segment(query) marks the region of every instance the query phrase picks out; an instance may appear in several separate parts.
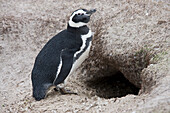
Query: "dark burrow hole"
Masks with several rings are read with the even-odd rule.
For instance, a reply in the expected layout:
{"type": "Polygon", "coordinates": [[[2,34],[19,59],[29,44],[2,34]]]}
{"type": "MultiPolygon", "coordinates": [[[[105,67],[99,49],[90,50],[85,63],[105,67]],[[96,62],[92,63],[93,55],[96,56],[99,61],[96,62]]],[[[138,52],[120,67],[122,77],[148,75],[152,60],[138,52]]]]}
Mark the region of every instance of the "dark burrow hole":
{"type": "Polygon", "coordinates": [[[131,94],[138,95],[138,93],[140,89],[135,86],[127,80],[121,72],[118,72],[114,75],[113,75],[105,77],[101,77],[94,80],[88,81],[87,85],[93,89],[95,89],[95,91],[96,95],[102,98],[107,98],[105,99],[120,97],[127,96],[125,95],[131,94]]]}

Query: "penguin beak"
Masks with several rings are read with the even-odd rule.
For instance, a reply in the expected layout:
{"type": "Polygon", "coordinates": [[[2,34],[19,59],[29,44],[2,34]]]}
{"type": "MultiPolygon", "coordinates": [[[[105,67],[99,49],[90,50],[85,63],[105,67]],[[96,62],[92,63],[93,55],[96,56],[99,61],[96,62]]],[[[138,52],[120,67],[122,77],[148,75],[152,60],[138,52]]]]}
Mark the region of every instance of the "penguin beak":
{"type": "Polygon", "coordinates": [[[87,14],[91,15],[90,16],[97,11],[95,10],[97,9],[92,9],[88,11],[87,14]]]}

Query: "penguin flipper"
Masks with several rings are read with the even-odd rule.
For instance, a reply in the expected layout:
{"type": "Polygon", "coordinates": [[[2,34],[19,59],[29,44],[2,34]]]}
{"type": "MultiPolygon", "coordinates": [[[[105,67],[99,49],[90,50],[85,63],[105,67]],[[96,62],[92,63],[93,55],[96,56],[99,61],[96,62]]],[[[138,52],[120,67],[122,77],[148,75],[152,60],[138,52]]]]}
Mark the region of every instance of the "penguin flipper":
{"type": "Polygon", "coordinates": [[[60,57],[61,55],[62,65],[60,71],[55,81],[54,82],[55,87],[56,86],[61,83],[63,83],[66,78],[69,74],[71,70],[73,63],[74,51],[76,50],[70,49],[66,49],[62,50],[61,54],[60,57]]]}

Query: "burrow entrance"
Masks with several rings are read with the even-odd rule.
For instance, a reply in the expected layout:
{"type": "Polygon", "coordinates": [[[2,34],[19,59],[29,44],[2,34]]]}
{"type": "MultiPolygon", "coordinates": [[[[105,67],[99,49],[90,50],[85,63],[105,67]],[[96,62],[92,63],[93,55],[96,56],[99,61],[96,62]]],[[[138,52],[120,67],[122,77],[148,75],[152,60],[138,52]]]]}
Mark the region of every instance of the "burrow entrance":
{"type": "Polygon", "coordinates": [[[138,95],[138,93],[140,89],[135,86],[127,80],[121,72],[117,72],[116,74],[109,76],[97,78],[93,80],[91,80],[87,82],[87,86],[93,89],[95,89],[95,95],[99,96],[99,97],[108,99],[113,98],[127,96],[125,95],[131,94],[138,95]]]}

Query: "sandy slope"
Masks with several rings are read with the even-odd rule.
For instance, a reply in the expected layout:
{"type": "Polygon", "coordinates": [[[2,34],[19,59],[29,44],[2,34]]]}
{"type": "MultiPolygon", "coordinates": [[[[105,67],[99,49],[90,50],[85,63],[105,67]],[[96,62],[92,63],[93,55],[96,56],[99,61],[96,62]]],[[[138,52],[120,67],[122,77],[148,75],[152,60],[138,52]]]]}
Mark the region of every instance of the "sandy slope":
{"type": "MultiPolygon", "coordinates": [[[[60,31],[66,28],[67,21],[69,16],[75,9],[82,8],[97,8],[98,12],[92,17],[93,21],[90,25],[92,25],[98,20],[102,18],[104,23],[102,26],[110,31],[102,36],[108,41],[107,37],[118,39],[120,36],[124,36],[120,41],[116,40],[111,44],[114,44],[116,48],[116,52],[128,51],[129,44],[133,40],[127,39],[131,32],[133,37],[142,36],[147,32],[146,38],[153,34],[159,37],[169,37],[169,22],[168,18],[169,4],[162,2],[151,2],[148,0],[147,2],[137,1],[121,1],[121,2],[109,0],[103,1],[102,0],[96,1],[89,0],[85,1],[79,0],[74,0],[70,1],[66,0],[47,0],[43,1],[39,0],[31,0],[27,1],[21,0],[15,0],[11,1],[7,0],[0,0],[0,11],[1,9],[0,18],[0,112],[4,113],[5,112],[45,112],[49,113],[68,112],[82,113],[87,112],[107,112],[105,113],[114,112],[129,112],[133,113],[140,112],[170,112],[170,101],[169,92],[162,93],[161,98],[153,95],[153,99],[150,94],[146,93],[141,94],[140,96],[131,94],[120,98],[103,99],[97,96],[93,96],[94,93],[92,88],[87,88],[80,79],[86,79],[81,77],[82,73],[86,73],[87,70],[83,71],[82,69],[77,70],[67,84],[71,89],[79,93],[79,95],[62,95],[57,92],[51,92],[47,98],[38,102],[32,98],[32,91],[30,75],[33,65],[36,56],[45,43],[53,36],[60,31]],[[146,31],[153,27],[156,32],[160,31],[164,33],[160,34],[154,34],[154,31],[146,31]],[[136,31],[136,25],[143,27],[138,30],[145,30],[144,32],[136,31]],[[148,29],[141,25],[143,21],[148,26],[148,29]],[[154,26],[159,20],[161,27],[154,26]],[[121,50],[122,45],[127,49],[121,50]],[[131,19],[132,23],[125,20],[131,19]],[[147,22],[142,20],[147,18],[147,22]],[[122,26],[125,26],[124,30],[122,26]],[[141,22],[141,23],[135,23],[136,22],[141,22]]],[[[169,54],[166,53],[161,60],[163,63],[155,67],[157,68],[161,65],[165,65],[164,72],[165,72],[170,68],[166,68],[167,60],[169,54]]],[[[169,50],[166,42],[158,40],[158,42],[163,48],[157,47],[158,51],[161,50],[169,50]]],[[[163,81],[168,84],[169,77],[163,81]]],[[[134,41],[139,41],[141,45],[144,39],[138,40],[134,41]]],[[[147,44],[153,41],[151,40],[147,40],[147,44]]],[[[86,61],[83,68],[86,68],[85,64],[89,64],[86,61]]],[[[150,69],[154,68],[151,64],[150,69]]],[[[96,46],[99,42],[95,42],[96,46]]],[[[110,50],[112,50],[114,46],[112,46],[110,50]]],[[[90,53],[93,55],[94,51],[90,53]]],[[[143,72],[147,74],[147,71],[143,72]]]]}

